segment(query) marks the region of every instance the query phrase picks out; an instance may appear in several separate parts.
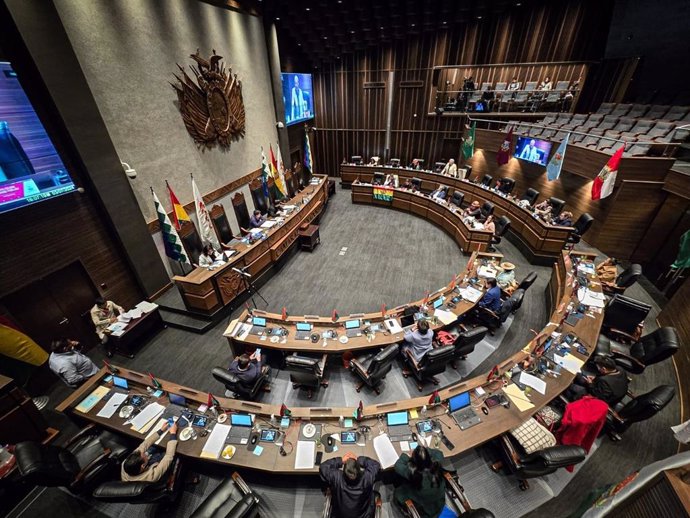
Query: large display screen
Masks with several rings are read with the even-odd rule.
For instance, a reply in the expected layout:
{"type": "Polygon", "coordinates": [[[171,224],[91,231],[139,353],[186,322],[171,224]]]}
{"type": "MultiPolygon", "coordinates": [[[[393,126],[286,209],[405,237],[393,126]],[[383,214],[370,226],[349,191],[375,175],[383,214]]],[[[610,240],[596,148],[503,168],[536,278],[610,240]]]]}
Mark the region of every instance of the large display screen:
{"type": "Polygon", "coordinates": [[[283,98],[285,109],[285,120],[287,125],[293,124],[310,119],[314,117],[313,103],[312,74],[287,73],[282,73],[282,82],[283,98]]]}
{"type": "Polygon", "coordinates": [[[16,74],[9,63],[0,61],[0,213],[70,192],[77,189],[18,80],[16,74]]]}
{"type": "Polygon", "coordinates": [[[548,141],[536,139],[529,137],[518,137],[516,146],[515,148],[514,157],[525,160],[545,166],[547,165],[552,143],[548,141]]]}

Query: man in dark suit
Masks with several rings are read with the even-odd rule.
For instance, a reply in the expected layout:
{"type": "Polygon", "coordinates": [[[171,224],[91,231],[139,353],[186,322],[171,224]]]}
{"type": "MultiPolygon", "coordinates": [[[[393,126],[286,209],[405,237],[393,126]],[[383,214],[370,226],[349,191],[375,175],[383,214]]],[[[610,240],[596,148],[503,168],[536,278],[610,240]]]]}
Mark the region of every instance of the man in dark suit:
{"type": "Polygon", "coordinates": [[[618,369],[613,359],[609,357],[598,357],[594,360],[598,373],[596,376],[578,374],[573,384],[567,391],[567,396],[571,399],[575,400],[580,398],[587,394],[591,395],[606,402],[609,406],[613,406],[622,400],[627,393],[629,381],[626,374],[618,369]]]}
{"type": "Polygon", "coordinates": [[[381,468],[379,462],[365,456],[355,457],[351,452],[341,457],[330,459],[322,463],[319,470],[321,477],[330,486],[333,497],[333,516],[340,518],[372,518],[375,510],[375,502],[374,483],[381,468]]]}

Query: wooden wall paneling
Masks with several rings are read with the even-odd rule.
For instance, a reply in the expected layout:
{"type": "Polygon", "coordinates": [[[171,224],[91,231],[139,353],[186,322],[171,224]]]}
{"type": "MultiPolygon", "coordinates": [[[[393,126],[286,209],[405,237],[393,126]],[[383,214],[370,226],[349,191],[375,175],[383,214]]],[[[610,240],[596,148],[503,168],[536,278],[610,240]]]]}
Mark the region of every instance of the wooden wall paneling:
{"type": "Polygon", "coordinates": [[[671,169],[665,178],[664,182],[664,190],[686,199],[690,199],[690,174],[677,170],[671,169]]]}
{"type": "Polygon", "coordinates": [[[632,261],[644,263],[653,259],[662,248],[690,205],[690,200],[669,193],[664,199],[657,212],[643,236],[632,257],[632,261]]]}

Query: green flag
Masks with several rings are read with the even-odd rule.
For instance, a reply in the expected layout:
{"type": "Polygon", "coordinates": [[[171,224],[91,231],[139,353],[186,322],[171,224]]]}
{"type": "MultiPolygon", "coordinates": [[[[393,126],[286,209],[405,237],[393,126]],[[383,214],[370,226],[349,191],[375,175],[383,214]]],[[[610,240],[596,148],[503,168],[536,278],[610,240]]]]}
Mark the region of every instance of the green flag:
{"type": "Polygon", "coordinates": [[[680,241],[678,254],[675,261],[671,266],[673,268],[678,269],[690,267],[690,230],[682,234],[680,241]]]}
{"type": "Polygon", "coordinates": [[[468,134],[463,143],[462,149],[462,153],[465,160],[469,160],[473,156],[474,152],[475,138],[475,134],[476,122],[473,122],[468,134]]]}

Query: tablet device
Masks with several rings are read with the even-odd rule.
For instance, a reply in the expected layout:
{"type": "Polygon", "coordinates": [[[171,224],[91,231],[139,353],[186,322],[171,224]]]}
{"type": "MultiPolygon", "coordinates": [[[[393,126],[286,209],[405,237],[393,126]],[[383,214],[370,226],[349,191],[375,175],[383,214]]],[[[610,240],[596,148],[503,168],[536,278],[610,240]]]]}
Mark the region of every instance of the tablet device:
{"type": "Polygon", "coordinates": [[[144,401],[144,397],[137,395],[133,395],[130,400],[130,404],[136,407],[140,406],[144,401]]]}
{"type": "Polygon", "coordinates": [[[431,433],[433,430],[433,425],[432,421],[428,419],[429,420],[420,421],[416,423],[416,427],[419,433],[431,433]]]}
{"type": "Polygon", "coordinates": [[[263,429],[265,430],[261,430],[260,439],[261,442],[275,442],[276,439],[278,434],[278,431],[274,429],[263,429]]]}
{"type": "Polygon", "coordinates": [[[128,389],[128,384],[127,379],[115,376],[113,376],[113,382],[114,386],[119,387],[124,389],[128,389]]]}
{"type": "Polygon", "coordinates": [[[204,427],[207,425],[208,421],[208,417],[204,415],[195,414],[192,421],[192,425],[198,427],[204,427]]]}
{"type": "Polygon", "coordinates": [[[357,440],[357,432],[355,431],[347,431],[345,432],[341,432],[340,437],[342,445],[343,444],[355,444],[357,440]]]}

